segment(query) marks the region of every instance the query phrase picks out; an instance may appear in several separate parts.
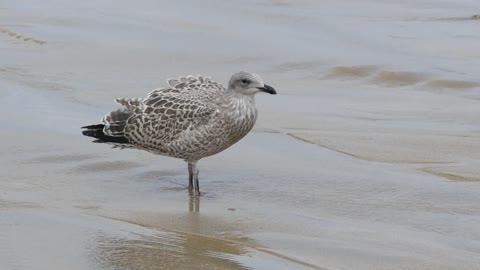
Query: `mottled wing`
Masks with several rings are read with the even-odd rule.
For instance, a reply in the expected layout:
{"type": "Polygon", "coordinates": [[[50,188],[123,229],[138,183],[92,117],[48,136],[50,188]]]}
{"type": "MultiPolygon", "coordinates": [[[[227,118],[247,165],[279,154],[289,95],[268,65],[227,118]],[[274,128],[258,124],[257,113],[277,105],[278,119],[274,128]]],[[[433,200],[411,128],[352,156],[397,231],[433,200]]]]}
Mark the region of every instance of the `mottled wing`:
{"type": "Polygon", "coordinates": [[[120,137],[124,137],[124,130],[128,119],[133,115],[135,108],[139,106],[141,102],[141,98],[133,99],[128,99],[120,98],[114,100],[118,103],[123,106],[121,108],[111,112],[103,117],[101,121],[104,126],[103,130],[105,134],[109,136],[120,137]]]}
{"type": "Polygon", "coordinates": [[[217,105],[213,101],[215,96],[213,92],[222,90],[213,88],[201,88],[206,79],[202,82],[197,78],[194,80],[187,79],[189,84],[183,84],[187,82],[180,82],[181,86],[177,84],[170,88],[158,89],[151,92],[134,110],[132,115],[128,120],[124,132],[130,143],[138,147],[162,153],[167,153],[170,151],[169,144],[177,139],[183,134],[193,131],[207,124],[218,109],[217,105]],[[199,80],[200,86],[194,82],[199,80]]]}
{"type": "Polygon", "coordinates": [[[169,95],[186,94],[193,95],[196,100],[200,100],[206,102],[211,102],[226,91],[225,87],[221,84],[213,80],[209,77],[199,76],[195,77],[190,75],[190,76],[179,77],[178,79],[171,79],[167,80],[169,87],[167,88],[156,89],[149,93],[147,99],[165,95],[169,95]]]}

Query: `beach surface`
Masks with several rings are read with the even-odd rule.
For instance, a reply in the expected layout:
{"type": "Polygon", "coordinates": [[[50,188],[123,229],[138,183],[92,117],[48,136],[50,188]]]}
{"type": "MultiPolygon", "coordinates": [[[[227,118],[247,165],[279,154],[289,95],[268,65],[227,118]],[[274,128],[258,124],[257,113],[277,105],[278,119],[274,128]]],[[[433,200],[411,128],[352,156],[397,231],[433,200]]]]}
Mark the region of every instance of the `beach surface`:
{"type": "Polygon", "coordinates": [[[343,1],[185,1],[174,4],[170,1],[43,1],[20,0],[0,3],[0,205],[0,269],[12,270],[63,269],[436,269],[480,269],[480,51],[478,47],[480,40],[480,2],[464,0],[343,1]],[[190,197],[187,191],[186,162],[135,150],[112,149],[109,145],[95,144],[81,134],[80,126],[96,123],[106,113],[117,108],[113,98],[143,97],[151,90],[165,85],[165,79],[186,75],[207,75],[224,84],[238,70],[254,71],[277,90],[278,96],[257,95],[259,118],[254,131],[228,150],[199,162],[202,198],[190,197]]]}

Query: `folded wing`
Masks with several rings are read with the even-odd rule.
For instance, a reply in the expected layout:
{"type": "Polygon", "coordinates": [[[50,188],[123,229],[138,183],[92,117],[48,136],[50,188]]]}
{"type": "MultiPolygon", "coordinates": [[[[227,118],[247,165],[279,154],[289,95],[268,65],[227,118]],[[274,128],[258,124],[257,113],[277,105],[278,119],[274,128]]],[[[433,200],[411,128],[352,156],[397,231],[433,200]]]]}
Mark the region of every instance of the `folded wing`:
{"type": "Polygon", "coordinates": [[[219,110],[216,101],[225,89],[222,85],[207,77],[197,76],[199,77],[189,76],[168,80],[169,87],[153,90],[143,99],[116,99],[117,103],[122,104],[121,108],[106,115],[102,120],[104,126],[104,133],[110,136],[126,138],[131,144],[137,147],[162,152],[167,150],[166,146],[171,142],[177,139],[183,134],[194,131],[200,127],[208,124],[212,117],[219,110]]]}

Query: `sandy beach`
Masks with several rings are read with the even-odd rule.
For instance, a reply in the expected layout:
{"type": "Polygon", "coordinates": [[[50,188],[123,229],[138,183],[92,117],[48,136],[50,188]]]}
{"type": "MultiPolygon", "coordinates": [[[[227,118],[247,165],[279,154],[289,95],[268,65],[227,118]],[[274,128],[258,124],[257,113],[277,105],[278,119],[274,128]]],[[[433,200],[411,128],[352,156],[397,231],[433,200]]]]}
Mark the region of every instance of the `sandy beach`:
{"type": "Polygon", "coordinates": [[[480,2],[464,0],[343,1],[188,1],[178,2],[145,0],[135,1],[44,1],[20,0],[0,3],[0,209],[0,269],[12,270],[63,269],[436,269],[480,269],[480,76],[479,25],[480,2]],[[185,162],[136,150],[120,150],[96,143],[81,135],[80,127],[98,121],[102,115],[116,108],[114,97],[143,97],[151,90],[165,85],[165,79],[200,73],[226,84],[230,75],[242,69],[258,73],[277,90],[278,96],[257,95],[259,118],[251,134],[222,153],[200,161],[202,198],[189,197],[185,162]]]}

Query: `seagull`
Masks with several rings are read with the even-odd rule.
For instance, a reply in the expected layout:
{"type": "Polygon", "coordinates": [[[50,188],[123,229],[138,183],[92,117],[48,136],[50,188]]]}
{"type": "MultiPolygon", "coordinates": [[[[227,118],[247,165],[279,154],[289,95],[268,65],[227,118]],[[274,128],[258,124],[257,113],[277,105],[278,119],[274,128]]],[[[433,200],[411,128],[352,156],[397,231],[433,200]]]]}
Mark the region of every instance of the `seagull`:
{"type": "Polygon", "coordinates": [[[264,83],[259,75],[243,71],[232,75],[227,88],[209,77],[189,75],[167,80],[168,86],[151,91],[145,98],[126,99],[122,97],[114,100],[123,107],[104,115],[100,124],[84,126],[83,135],[96,138],[95,142],[112,144],[116,147],[141,149],[156,154],[185,160],[188,164],[189,180],[188,190],[196,196],[200,196],[198,161],[203,158],[219,153],[233,145],[249,133],[257,120],[257,111],[254,96],[258,93],[263,92],[276,95],[275,89],[264,83]]]}

